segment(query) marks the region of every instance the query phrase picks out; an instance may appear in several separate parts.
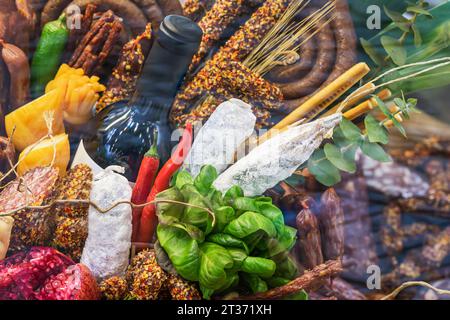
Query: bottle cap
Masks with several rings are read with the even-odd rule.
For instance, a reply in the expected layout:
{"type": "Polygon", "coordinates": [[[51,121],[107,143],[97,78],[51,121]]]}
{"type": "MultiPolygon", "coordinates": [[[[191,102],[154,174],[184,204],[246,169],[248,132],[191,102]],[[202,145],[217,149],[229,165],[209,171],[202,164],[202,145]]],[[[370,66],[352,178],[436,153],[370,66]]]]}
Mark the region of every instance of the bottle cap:
{"type": "Polygon", "coordinates": [[[186,50],[195,53],[198,49],[199,44],[201,41],[203,33],[200,27],[193,21],[186,17],[178,15],[170,15],[165,17],[158,32],[158,42],[167,49],[186,50]]]}

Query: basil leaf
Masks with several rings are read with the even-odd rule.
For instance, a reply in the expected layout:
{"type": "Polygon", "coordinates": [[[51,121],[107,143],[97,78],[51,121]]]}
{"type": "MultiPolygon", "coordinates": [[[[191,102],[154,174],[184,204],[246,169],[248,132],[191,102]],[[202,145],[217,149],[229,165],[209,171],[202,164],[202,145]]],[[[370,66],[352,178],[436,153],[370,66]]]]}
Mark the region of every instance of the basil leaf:
{"type": "Polygon", "coordinates": [[[203,298],[207,300],[209,300],[213,294],[214,294],[215,290],[211,289],[205,287],[200,284],[200,290],[202,293],[203,298]]]}
{"type": "Polygon", "coordinates": [[[361,149],[363,153],[371,158],[380,162],[390,162],[391,160],[390,156],[387,154],[381,146],[375,143],[372,143],[368,141],[364,141],[362,145],[361,144],[361,149]]]}
{"type": "Polygon", "coordinates": [[[230,247],[234,248],[238,248],[243,250],[248,254],[250,253],[249,249],[245,242],[242,240],[234,237],[228,234],[220,233],[215,233],[217,234],[212,234],[208,236],[208,241],[211,242],[215,243],[224,247],[230,248],[230,247]]]}
{"type": "Polygon", "coordinates": [[[250,274],[244,273],[243,275],[242,273],[242,278],[246,284],[250,287],[251,291],[254,293],[264,292],[268,290],[268,288],[267,283],[258,276],[255,274],[250,274]]]}
{"type": "Polygon", "coordinates": [[[284,231],[283,229],[285,225],[284,218],[282,211],[274,205],[270,203],[271,204],[264,202],[263,203],[257,202],[258,211],[257,209],[257,211],[267,218],[271,220],[271,221],[274,225],[276,229],[278,234],[282,233],[284,231]]]}
{"type": "MultiPolygon", "coordinates": [[[[176,221],[180,219],[183,213],[185,207],[183,205],[171,203],[160,202],[156,204],[157,216],[161,220],[166,217],[171,217],[176,218],[176,221]]],[[[156,197],[156,200],[170,200],[175,201],[184,202],[183,196],[177,188],[171,188],[159,193],[156,197]]]]}
{"type": "Polygon", "coordinates": [[[228,224],[224,231],[225,233],[230,234],[236,237],[241,239],[246,237],[258,231],[264,231],[267,235],[271,237],[275,237],[277,233],[275,228],[272,222],[267,218],[262,215],[255,212],[246,212],[239,217],[228,224]]]}
{"type": "Polygon", "coordinates": [[[302,290],[297,293],[290,295],[282,299],[285,300],[308,300],[309,298],[308,294],[303,290],[302,290]]]}
{"type": "Polygon", "coordinates": [[[271,277],[270,279],[266,279],[266,281],[270,288],[275,288],[280,287],[289,283],[292,280],[282,278],[280,277],[271,277]]]}
{"type": "Polygon", "coordinates": [[[258,208],[256,200],[246,197],[239,197],[235,199],[234,200],[233,205],[232,205],[234,209],[244,211],[254,211],[254,212],[258,211],[258,208]]]}
{"type": "Polygon", "coordinates": [[[181,170],[183,171],[179,171],[176,177],[175,184],[176,188],[181,189],[184,185],[189,184],[193,184],[194,182],[194,180],[190,174],[185,170],[181,170]]]}
{"type": "Polygon", "coordinates": [[[283,278],[291,280],[296,278],[298,274],[298,271],[297,266],[294,260],[289,254],[283,253],[276,257],[273,257],[272,260],[274,260],[277,266],[276,269],[274,276],[283,278]]]}
{"type": "Polygon", "coordinates": [[[248,254],[243,250],[235,248],[227,248],[228,252],[232,258],[234,262],[233,269],[237,271],[240,271],[243,263],[248,256],[248,254]]]}
{"type": "Polygon", "coordinates": [[[364,120],[365,126],[367,130],[369,141],[373,143],[379,143],[386,144],[389,142],[389,138],[387,130],[382,126],[380,124],[372,115],[368,115],[364,120]]]}
{"type": "Polygon", "coordinates": [[[215,291],[219,293],[220,293],[225,291],[229,289],[237,286],[239,282],[239,277],[237,273],[235,272],[227,272],[227,278],[225,283],[220,288],[215,291]]]}
{"type": "Polygon", "coordinates": [[[352,173],[356,172],[356,163],[353,161],[349,161],[345,159],[343,154],[339,148],[332,144],[328,143],[324,146],[324,150],[326,157],[334,166],[343,171],[347,172],[352,173]]]}
{"type": "Polygon", "coordinates": [[[233,186],[225,193],[224,197],[224,201],[229,204],[231,205],[232,201],[237,198],[245,196],[244,195],[244,193],[241,187],[240,187],[236,185],[234,186],[233,186]]]}
{"type": "Polygon", "coordinates": [[[234,263],[233,259],[225,248],[219,245],[213,243],[205,242],[200,246],[201,256],[201,260],[199,274],[199,281],[202,286],[209,289],[216,290],[222,287],[226,283],[227,279],[227,275],[225,270],[233,267],[234,263]]]}
{"type": "Polygon", "coordinates": [[[205,203],[205,199],[196,189],[193,185],[185,185],[181,190],[181,192],[184,196],[186,202],[193,205],[198,206],[199,208],[190,206],[187,206],[184,211],[181,221],[186,223],[191,224],[203,230],[207,234],[211,231],[212,227],[212,218],[209,213],[205,210],[201,208],[208,208],[207,204],[205,203]]]}
{"type": "Polygon", "coordinates": [[[249,252],[253,252],[257,245],[263,243],[265,246],[266,244],[261,240],[264,239],[266,237],[266,233],[264,231],[260,230],[243,238],[243,240],[247,245],[249,249],[249,252]]]}
{"type": "Polygon", "coordinates": [[[197,241],[193,239],[183,230],[169,226],[159,224],[157,228],[157,237],[161,246],[167,254],[176,270],[178,274],[187,280],[192,281],[199,281],[200,259],[200,252],[197,241]]]}
{"type": "Polygon", "coordinates": [[[202,167],[201,171],[195,179],[194,181],[194,185],[197,189],[202,195],[207,195],[210,190],[214,181],[216,180],[218,175],[216,170],[213,166],[207,165],[203,167],[202,167]]]}
{"type": "Polygon", "coordinates": [[[297,238],[297,229],[288,226],[284,226],[282,230],[279,234],[277,238],[268,239],[266,253],[262,256],[270,258],[279,254],[286,251],[290,251],[294,245],[297,238]]]}
{"type": "Polygon", "coordinates": [[[228,206],[224,206],[215,210],[216,224],[214,228],[214,232],[221,233],[224,229],[236,216],[235,212],[233,208],[228,206]]]}
{"type": "Polygon", "coordinates": [[[169,258],[167,254],[161,246],[158,240],[154,243],[154,248],[157,261],[158,265],[165,271],[171,274],[177,275],[176,269],[175,268],[169,258]]]}
{"type": "Polygon", "coordinates": [[[205,236],[202,230],[201,230],[195,226],[190,224],[177,222],[175,222],[170,224],[170,226],[183,230],[192,238],[198,242],[201,243],[205,240],[205,236]]]}
{"type": "Polygon", "coordinates": [[[242,271],[248,273],[255,274],[259,276],[264,279],[264,278],[268,278],[272,277],[276,269],[276,265],[274,261],[268,259],[257,257],[247,257],[243,262],[241,268],[242,271]]]}

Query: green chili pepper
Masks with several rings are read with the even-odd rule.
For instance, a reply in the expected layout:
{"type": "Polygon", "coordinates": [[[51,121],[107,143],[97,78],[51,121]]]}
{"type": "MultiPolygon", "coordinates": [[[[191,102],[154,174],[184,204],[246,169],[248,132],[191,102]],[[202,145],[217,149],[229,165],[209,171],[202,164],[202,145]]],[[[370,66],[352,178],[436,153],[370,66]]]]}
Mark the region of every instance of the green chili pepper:
{"type": "Polygon", "coordinates": [[[57,20],[49,22],[44,26],[37,48],[32,60],[31,70],[32,92],[33,98],[43,94],[47,83],[53,79],[57,72],[69,35],[69,31],[66,25],[66,17],[63,13],[57,20]]]}

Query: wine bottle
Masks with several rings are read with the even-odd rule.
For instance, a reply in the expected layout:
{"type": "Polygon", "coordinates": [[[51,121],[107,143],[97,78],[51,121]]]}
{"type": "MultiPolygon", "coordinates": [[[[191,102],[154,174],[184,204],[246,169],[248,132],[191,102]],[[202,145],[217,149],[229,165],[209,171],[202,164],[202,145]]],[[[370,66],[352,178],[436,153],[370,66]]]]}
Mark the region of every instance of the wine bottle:
{"type": "Polygon", "coordinates": [[[152,146],[154,129],[158,130],[158,152],[162,163],[169,159],[172,146],[171,137],[171,129],[169,121],[169,112],[174,99],[194,54],[197,52],[202,35],[201,28],[188,18],[176,15],[170,15],[165,18],[161,24],[137,85],[137,89],[133,97],[128,101],[122,101],[109,105],[93,118],[96,134],[87,144],[87,151],[94,161],[103,167],[118,165],[126,169],[125,176],[131,181],[135,181],[143,155],[152,146]]]}

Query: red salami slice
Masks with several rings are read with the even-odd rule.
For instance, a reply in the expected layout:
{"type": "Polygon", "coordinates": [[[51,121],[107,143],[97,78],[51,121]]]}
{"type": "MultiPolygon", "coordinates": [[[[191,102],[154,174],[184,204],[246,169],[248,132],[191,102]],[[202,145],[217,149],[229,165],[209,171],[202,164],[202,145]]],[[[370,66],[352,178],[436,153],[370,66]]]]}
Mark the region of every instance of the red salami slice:
{"type": "MultiPolygon", "coordinates": [[[[6,187],[0,195],[0,213],[4,213],[21,208],[26,205],[39,206],[51,201],[58,177],[58,170],[53,168],[37,168],[29,171],[21,179],[17,179],[6,187]]],[[[15,221],[12,232],[10,247],[10,252],[20,251],[30,246],[39,245],[43,245],[50,235],[50,228],[52,217],[51,210],[24,209],[14,214],[15,221]]]]}

